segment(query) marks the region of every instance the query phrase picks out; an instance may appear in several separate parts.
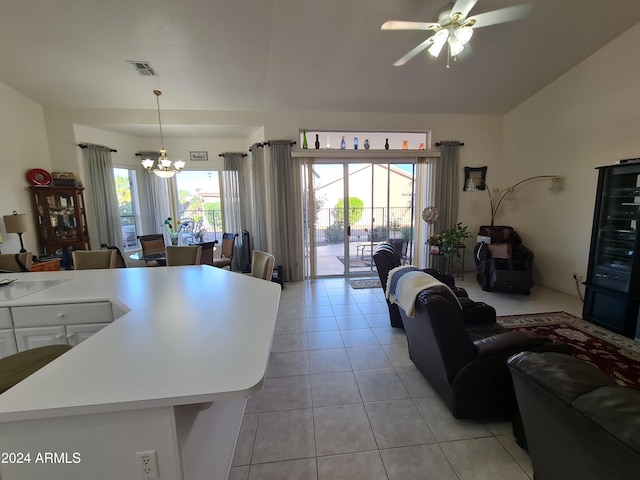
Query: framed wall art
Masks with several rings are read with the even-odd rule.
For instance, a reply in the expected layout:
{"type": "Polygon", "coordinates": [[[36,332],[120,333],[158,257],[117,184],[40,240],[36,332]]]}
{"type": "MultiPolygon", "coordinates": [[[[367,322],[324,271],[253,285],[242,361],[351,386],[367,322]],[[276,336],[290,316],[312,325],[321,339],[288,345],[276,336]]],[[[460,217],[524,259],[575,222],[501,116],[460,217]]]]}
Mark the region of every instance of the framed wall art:
{"type": "Polygon", "coordinates": [[[464,178],[463,191],[486,190],[486,177],[487,167],[485,166],[483,167],[464,167],[464,178]]]}
{"type": "Polygon", "coordinates": [[[206,151],[191,151],[190,154],[190,160],[193,161],[207,161],[208,159],[208,152],[206,151]]]}

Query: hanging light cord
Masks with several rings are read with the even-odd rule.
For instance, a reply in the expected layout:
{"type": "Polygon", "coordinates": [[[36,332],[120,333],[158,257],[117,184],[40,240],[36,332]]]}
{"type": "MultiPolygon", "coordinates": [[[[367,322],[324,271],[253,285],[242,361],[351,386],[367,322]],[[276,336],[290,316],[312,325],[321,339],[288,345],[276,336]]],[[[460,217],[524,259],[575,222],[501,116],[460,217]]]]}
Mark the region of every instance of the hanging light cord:
{"type": "Polygon", "coordinates": [[[157,101],[157,105],[158,119],[160,131],[161,145],[161,149],[165,151],[163,136],[163,132],[162,125],[160,108],[159,101],[159,96],[162,95],[162,92],[158,90],[153,90],[153,92],[156,96],[157,101]]]}

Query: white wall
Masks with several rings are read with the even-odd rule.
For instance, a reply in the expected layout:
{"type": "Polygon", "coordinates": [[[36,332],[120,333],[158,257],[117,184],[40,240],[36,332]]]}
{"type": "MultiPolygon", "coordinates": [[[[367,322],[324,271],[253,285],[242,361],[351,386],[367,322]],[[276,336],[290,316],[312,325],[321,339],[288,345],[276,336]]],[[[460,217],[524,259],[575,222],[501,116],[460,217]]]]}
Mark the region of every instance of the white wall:
{"type": "Polygon", "coordinates": [[[597,172],[594,168],[625,158],[640,157],[640,57],[636,51],[640,41],[640,24],[631,29],[506,115],[504,123],[504,149],[497,183],[491,185],[505,187],[531,175],[554,174],[563,176],[563,190],[557,194],[548,192],[546,182],[528,185],[512,195],[512,201],[505,202],[497,223],[512,225],[519,231],[524,241],[535,253],[535,280],[545,286],[576,295],[573,273],[584,276],[587,269],[590,238],[595,200],[597,172]]]}
{"type": "MultiPolygon", "coordinates": [[[[0,177],[0,215],[10,214],[13,210],[31,215],[32,207],[25,173],[32,168],[42,168],[51,172],[51,166],[44,120],[41,106],[4,84],[0,82],[0,166],[2,173],[0,177]]],[[[20,251],[19,237],[15,234],[6,234],[4,223],[0,221],[0,230],[3,242],[1,247],[3,253],[14,253],[20,251]]],[[[33,230],[35,226],[34,222],[31,232],[26,232],[23,236],[25,248],[31,251],[37,251],[37,241],[33,230]]]]}

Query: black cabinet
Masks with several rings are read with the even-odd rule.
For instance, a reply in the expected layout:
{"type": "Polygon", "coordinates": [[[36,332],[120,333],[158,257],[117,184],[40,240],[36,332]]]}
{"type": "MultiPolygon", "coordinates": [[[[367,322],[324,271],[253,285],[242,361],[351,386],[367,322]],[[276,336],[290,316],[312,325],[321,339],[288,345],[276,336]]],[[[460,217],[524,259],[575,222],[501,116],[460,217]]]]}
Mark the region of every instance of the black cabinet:
{"type": "Polygon", "coordinates": [[[640,337],[638,319],[640,300],[640,258],[634,254],[640,250],[638,231],[640,220],[640,163],[629,163],[602,167],[599,167],[598,183],[587,275],[583,319],[631,338],[640,337]]]}

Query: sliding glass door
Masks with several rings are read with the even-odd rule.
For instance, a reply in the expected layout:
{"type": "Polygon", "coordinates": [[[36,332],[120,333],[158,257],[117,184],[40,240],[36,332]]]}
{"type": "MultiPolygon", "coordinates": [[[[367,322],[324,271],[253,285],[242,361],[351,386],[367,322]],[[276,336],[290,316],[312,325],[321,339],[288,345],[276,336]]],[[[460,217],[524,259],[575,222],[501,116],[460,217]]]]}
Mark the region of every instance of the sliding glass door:
{"type": "Polygon", "coordinates": [[[372,255],[377,245],[385,240],[392,243],[410,263],[414,236],[413,227],[416,171],[413,163],[395,163],[351,161],[335,161],[316,162],[311,165],[309,203],[315,207],[311,215],[314,221],[309,223],[309,244],[311,264],[311,276],[317,277],[334,276],[370,276],[376,273],[372,255]]]}

